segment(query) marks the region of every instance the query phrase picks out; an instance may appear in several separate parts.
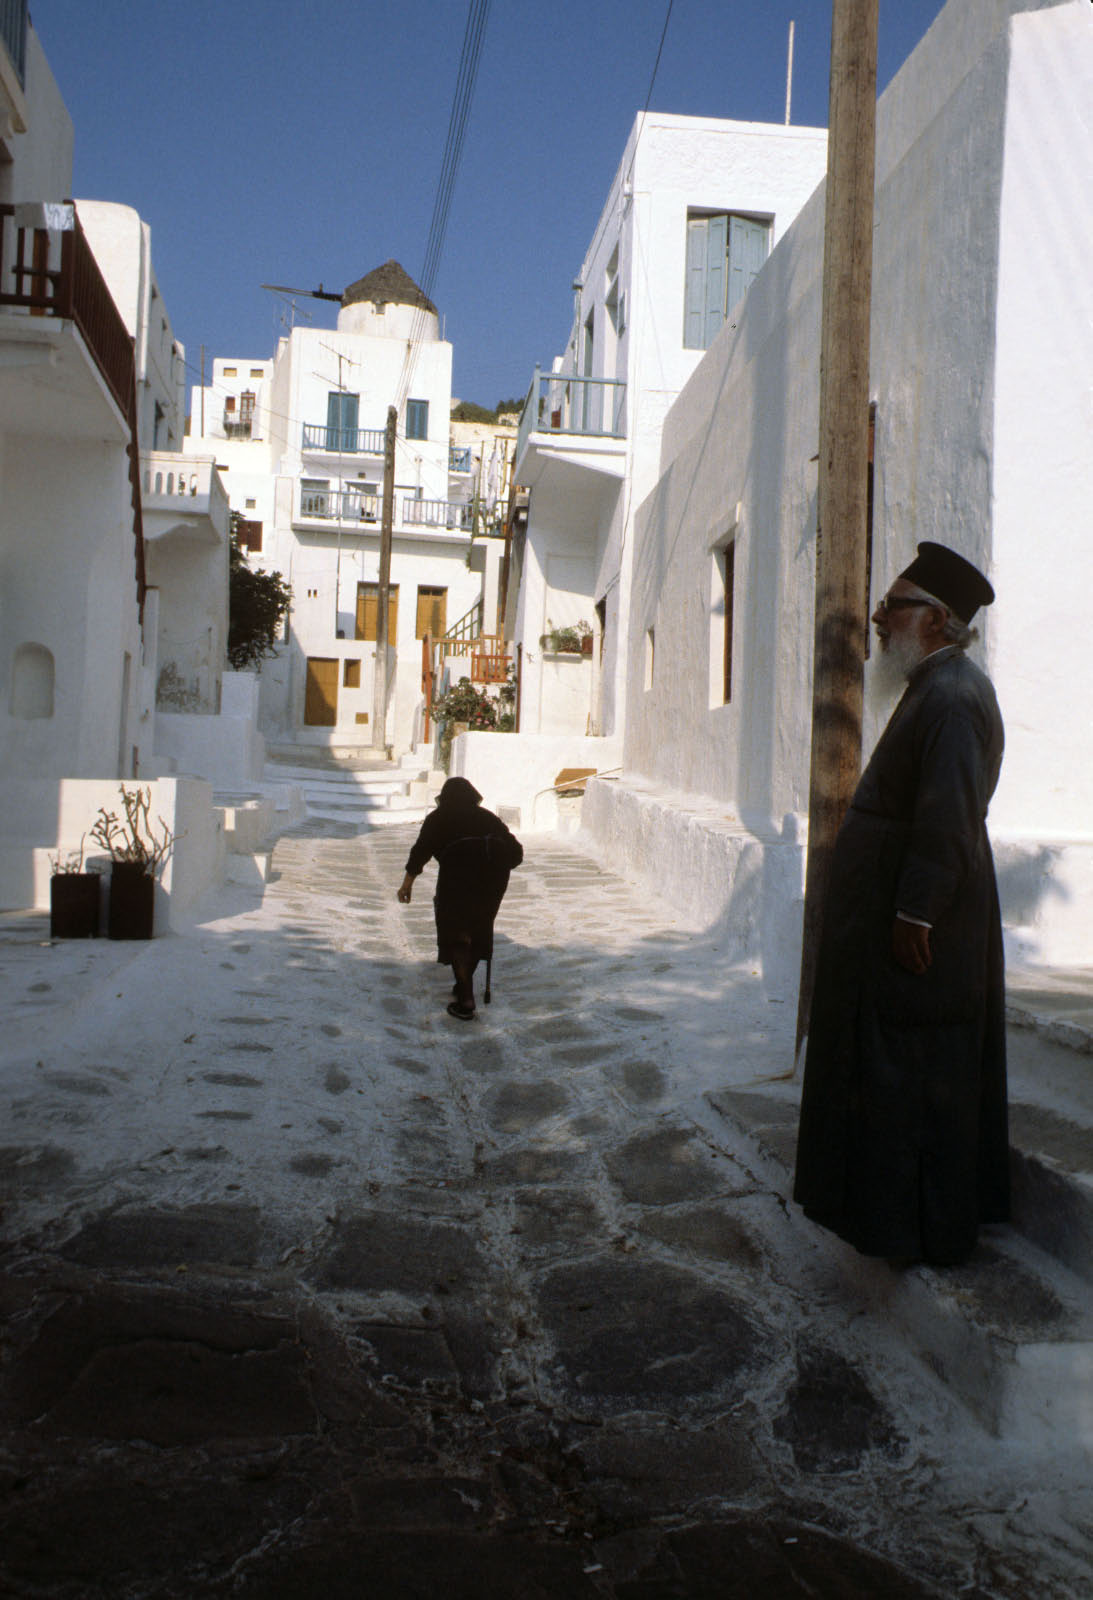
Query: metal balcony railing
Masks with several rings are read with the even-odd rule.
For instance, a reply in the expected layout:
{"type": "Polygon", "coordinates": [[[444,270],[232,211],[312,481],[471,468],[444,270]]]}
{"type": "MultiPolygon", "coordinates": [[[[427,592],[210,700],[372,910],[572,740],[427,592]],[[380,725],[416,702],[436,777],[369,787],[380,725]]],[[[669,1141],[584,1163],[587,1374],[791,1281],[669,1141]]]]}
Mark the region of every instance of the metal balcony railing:
{"type": "Polygon", "coordinates": [[[403,502],[403,521],[407,525],[439,527],[473,533],[474,523],[473,507],[469,504],[438,500],[414,499],[406,498],[403,502]]]}
{"type": "Polygon", "coordinates": [[[25,61],[28,8],[27,0],[0,0],[0,39],[6,47],[17,75],[21,87],[25,88],[25,61]]]}
{"type": "Polygon", "coordinates": [[[345,454],[357,454],[383,456],[385,448],[385,430],[359,429],[304,423],[303,428],[302,449],[345,454]]]}
{"type": "Polygon", "coordinates": [[[300,504],[300,518],[314,518],[347,522],[379,523],[381,504],[380,496],[375,493],[364,493],[356,489],[342,490],[330,489],[316,490],[302,489],[300,504]]]}
{"type": "Polygon", "coordinates": [[[225,439],[250,439],[252,435],[252,417],[248,415],[239,415],[238,413],[225,411],[223,419],[223,428],[225,439]]]}
{"type": "Polygon", "coordinates": [[[626,382],[621,380],[579,376],[572,373],[544,373],[537,366],[518,426],[517,456],[521,455],[532,432],[564,434],[622,439],[626,437],[626,382]]]}

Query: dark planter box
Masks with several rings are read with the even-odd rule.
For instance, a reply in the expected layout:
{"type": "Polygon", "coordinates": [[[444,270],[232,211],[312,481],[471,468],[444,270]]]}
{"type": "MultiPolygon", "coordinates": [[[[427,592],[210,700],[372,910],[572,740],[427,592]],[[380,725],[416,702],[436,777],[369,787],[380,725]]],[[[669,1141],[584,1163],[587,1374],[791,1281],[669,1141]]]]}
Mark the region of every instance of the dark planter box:
{"type": "Polygon", "coordinates": [[[55,939],[66,938],[92,938],[98,936],[100,923],[101,879],[99,873],[60,873],[53,876],[50,883],[50,937],[55,939]]]}
{"type": "Polygon", "coordinates": [[[111,939],[149,939],[153,938],[155,879],[134,862],[114,862],[111,870],[108,921],[108,934],[111,939]]]}

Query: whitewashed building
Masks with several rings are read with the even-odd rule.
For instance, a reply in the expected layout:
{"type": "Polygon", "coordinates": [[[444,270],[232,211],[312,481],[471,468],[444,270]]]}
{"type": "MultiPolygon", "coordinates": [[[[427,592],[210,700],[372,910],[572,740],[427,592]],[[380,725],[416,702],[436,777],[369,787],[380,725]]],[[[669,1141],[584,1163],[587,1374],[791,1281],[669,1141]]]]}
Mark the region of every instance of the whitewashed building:
{"type": "MultiPolygon", "coordinates": [[[[405,754],[423,740],[423,639],[463,627],[469,637],[494,631],[501,538],[475,537],[483,448],[450,441],[452,346],[441,337],[436,309],[396,262],[388,262],[345,290],[334,330],[294,326],[270,360],[216,359],[210,385],[193,393],[187,451],[216,456],[232,506],[242,517],[241,539],[254,565],[281,573],[293,590],[287,638],[276,658],[262,666],[262,728],[272,739],[342,747],[371,746],[385,434],[388,406],[398,403],[389,612],[390,689],[383,744],[405,754]]],[[[487,532],[502,531],[492,517],[487,532]]]]}
{"type": "MultiPolygon", "coordinates": [[[[1088,962],[1093,921],[1093,834],[1087,798],[1093,782],[1093,671],[1083,607],[1093,582],[1093,278],[1093,9],[1086,0],[951,0],[881,98],[878,113],[871,359],[873,603],[925,537],[951,544],[988,573],[999,598],[975,619],[983,637],[976,649],[997,687],[1007,729],[1007,753],[991,817],[1011,957],[1057,964],[1088,962]]],[[[708,926],[718,926],[738,958],[761,964],[771,990],[789,996],[797,979],[807,810],[815,558],[819,355],[824,196],[821,188],[776,247],[738,312],[719,333],[665,420],[657,483],[635,518],[622,779],[590,784],[583,819],[625,861],[708,926]]],[[[866,728],[867,753],[887,712],[875,709],[866,728]]]]}
{"type": "MultiPolygon", "coordinates": [[[[0,906],[24,907],[48,903],[49,852],[76,848],[106,796],[116,797],[119,778],[157,779],[177,768],[157,750],[155,702],[161,643],[181,674],[198,677],[205,702],[216,701],[226,625],[226,574],[195,572],[208,562],[166,559],[155,538],[183,523],[187,537],[225,553],[226,501],[211,482],[163,524],[154,491],[143,506],[143,477],[161,462],[167,472],[181,468],[181,356],[155,288],[146,228],[129,208],[71,202],[73,127],[24,6],[12,3],[0,15],[0,530],[0,906]],[[160,448],[141,456],[145,438],[160,448]]],[[[180,911],[216,874],[220,849],[209,787],[163,776],[153,808],[186,835],[163,878],[163,913],[180,911]]]]}
{"type": "Polygon", "coordinates": [[[635,512],[657,479],[661,430],[666,412],[722,326],[734,321],[750,284],[826,170],[826,135],[824,130],[644,113],[637,118],[574,286],[574,315],[568,347],[547,371],[536,372],[520,426],[515,473],[531,492],[514,633],[521,647],[521,732],[619,736],[626,722],[626,650],[635,512]],[[540,644],[552,630],[580,622],[593,628],[596,646],[584,662],[540,644]]]}

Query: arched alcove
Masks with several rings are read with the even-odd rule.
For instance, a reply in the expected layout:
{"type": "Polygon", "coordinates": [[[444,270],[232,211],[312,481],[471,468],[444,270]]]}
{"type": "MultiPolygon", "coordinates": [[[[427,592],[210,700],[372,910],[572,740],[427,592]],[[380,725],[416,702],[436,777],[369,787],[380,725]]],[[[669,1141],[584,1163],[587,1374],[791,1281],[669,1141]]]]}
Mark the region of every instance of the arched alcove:
{"type": "Polygon", "coordinates": [[[54,712],[54,658],[51,651],[41,644],[29,642],[17,646],[13,657],[10,702],[10,712],[13,717],[28,720],[51,718],[54,712]]]}

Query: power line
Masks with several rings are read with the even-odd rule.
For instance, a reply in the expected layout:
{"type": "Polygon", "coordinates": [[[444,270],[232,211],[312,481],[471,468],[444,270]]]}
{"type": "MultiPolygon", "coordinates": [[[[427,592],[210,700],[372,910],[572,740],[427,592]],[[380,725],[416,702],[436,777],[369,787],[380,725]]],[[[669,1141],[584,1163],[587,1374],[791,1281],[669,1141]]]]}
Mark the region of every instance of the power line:
{"type": "MultiPolygon", "coordinates": [[[[464,140],[472,102],[491,0],[469,0],[467,17],[459,66],[420,283],[424,296],[431,302],[443,248],[451,203],[462,158],[464,140]]],[[[423,306],[417,306],[412,324],[395,401],[401,411],[409,390],[417,349],[421,341],[428,313],[423,306]]]]}

